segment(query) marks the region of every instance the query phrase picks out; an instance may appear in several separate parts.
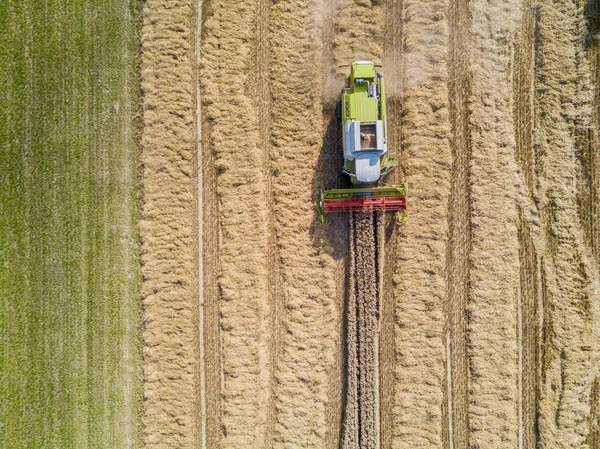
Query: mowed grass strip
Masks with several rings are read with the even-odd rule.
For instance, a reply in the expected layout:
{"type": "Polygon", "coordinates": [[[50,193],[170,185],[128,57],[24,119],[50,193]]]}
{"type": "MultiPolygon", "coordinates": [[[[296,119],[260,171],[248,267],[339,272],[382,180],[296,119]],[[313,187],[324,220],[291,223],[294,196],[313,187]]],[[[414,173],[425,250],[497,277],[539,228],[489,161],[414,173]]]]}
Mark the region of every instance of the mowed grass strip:
{"type": "Polygon", "coordinates": [[[140,446],[138,417],[141,399],[140,368],[139,245],[136,227],[138,210],[138,150],[135,121],[138,99],[137,58],[137,15],[134,2],[126,0],[3,0],[0,4],[0,448],[124,448],[140,446]]]}

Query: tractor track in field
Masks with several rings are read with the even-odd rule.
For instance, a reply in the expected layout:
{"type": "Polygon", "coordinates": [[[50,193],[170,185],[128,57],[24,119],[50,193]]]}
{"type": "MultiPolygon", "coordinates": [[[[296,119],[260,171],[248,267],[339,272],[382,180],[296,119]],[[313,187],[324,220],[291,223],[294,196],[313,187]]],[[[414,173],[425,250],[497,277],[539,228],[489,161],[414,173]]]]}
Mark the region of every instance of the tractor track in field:
{"type": "MultiPolygon", "coordinates": [[[[199,250],[201,277],[199,283],[201,288],[199,326],[200,324],[201,376],[200,382],[202,398],[200,411],[201,415],[202,449],[210,449],[219,445],[221,422],[220,416],[221,376],[221,355],[219,297],[217,280],[219,260],[218,229],[218,220],[219,216],[216,177],[215,155],[211,145],[212,125],[202,110],[198,115],[201,148],[198,150],[200,159],[198,177],[199,216],[199,227],[197,231],[201,240],[201,251],[199,250]]],[[[211,1],[203,0],[197,14],[201,15],[198,21],[200,29],[197,29],[197,63],[199,64],[203,55],[202,47],[206,36],[205,20],[210,16],[211,1]]],[[[200,96],[197,106],[202,109],[202,85],[198,77],[197,92],[200,96]]]]}
{"type": "MultiPolygon", "coordinates": [[[[537,445],[537,437],[539,397],[539,388],[541,329],[540,320],[541,298],[539,262],[530,227],[520,207],[517,227],[519,243],[519,270],[520,290],[517,313],[518,319],[517,330],[519,368],[518,372],[519,406],[518,414],[519,434],[519,448],[524,449],[535,449],[537,445]]],[[[534,88],[536,14],[529,0],[523,3],[521,23],[514,43],[513,58],[513,115],[515,139],[515,156],[521,170],[524,188],[523,197],[526,204],[532,207],[532,199],[536,187],[534,184],[535,176],[534,125],[534,88]]]]}
{"type": "Polygon", "coordinates": [[[519,444],[521,449],[537,449],[538,412],[540,391],[539,387],[541,327],[540,322],[540,304],[539,266],[538,257],[528,224],[520,211],[518,228],[519,236],[520,286],[518,317],[519,370],[519,385],[520,395],[518,416],[519,420],[519,444]]]}
{"type": "Polygon", "coordinates": [[[535,170],[534,133],[534,96],[535,44],[536,14],[530,0],[526,0],[522,7],[522,17],[516,40],[513,44],[513,95],[514,99],[513,110],[513,117],[515,129],[515,149],[516,157],[523,174],[524,179],[529,195],[533,195],[535,170]]]}
{"type": "MultiPolygon", "coordinates": [[[[338,448],[340,444],[340,428],[343,406],[343,394],[345,387],[345,377],[343,371],[345,356],[345,305],[347,286],[348,218],[343,214],[334,214],[327,219],[334,232],[330,232],[328,236],[336,256],[335,262],[335,310],[332,324],[336,353],[329,371],[329,379],[328,400],[326,406],[327,433],[325,439],[325,447],[338,448]]],[[[340,120],[335,116],[341,78],[337,73],[337,66],[334,55],[335,44],[336,20],[339,13],[340,0],[323,0],[320,4],[322,47],[322,106],[323,126],[322,163],[319,168],[322,172],[322,179],[319,183],[321,187],[334,187],[328,183],[337,180],[335,187],[341,187],[338,169],[338,152],[342,145],[340,127],[340,120]]]]}
{"type": "Polygon", "coordinates": [[[347,320],[348,382],[342,444],[343,449],[357,448],[366,449],[380,449],[379,414],[379,323],[382,281],[382,267],[384,246],[383,231],[383,215],[372,213],[353,213],[350,218],[350,263],[349,276],[350,282],[348,300],[347,320]]]}
{"type": "Polygon", "coordinates": [[[447,443],[450,449],[467,449],[469,445],[468,396],[469,366],[467,351],[467,333],[466,310],[469,300],[469,259],[471,248],[471,213],[469,175],[469,169],[471,161],[471,150],[468,103],[470,95],[470,77],[468,68],[469,34],[470,25],[469,16],[469,0],[451,0],[449,12],[450,39],[449,84],[449,108],[452,131],[451,143],[452,159],[451,187],[448,212],[449,232],[446,260],[447,290],[448,299],[447,322],[448,330],[447,334],[449,351],[447,365],[451,382],[448,386],[448,406],[449,428],[452,432],[447,443]]]}
{"type": "MultiPolygon", "coordinates": [[[[382,449],[391,449],[393,441],[393,417],[395,402],[395,370],[396,364],[395,305],[397,298],[394,287],[394,277],[398,275],[398,233],[395,214],[382,214],[378,228],[379,238],[383,245],[382,251],[381,304],[379,353],[380,385],[380,440],[382,449]]],[[[398,160],[398,166],[389,177],[389,184],[398,185],[401,180],[406,178],[406,170],[402,150],[402,127],[401,120],[403,80],[402,59],[402,36],[403,4],[402,0],[389,0],[386,4],[385,18],[384,55],[383,61],[387,95],[386,103],[388,152],[395,153],[398,160]]]]}
{"type": "Polygon", "coordinates": [[[265,184],[265,203],[267,210],[267,254],[268,285],[263,307],[268,315],[269,336],[265,343],[265,349],[269,354],[263,354],[263,367],[264,373],[268,378],[264,380],[268,387],[268,401],[266,407],[266,416],[265,431],[263,447],[269,449],[273,447],[274,430],[276,422],[276,372],[278,361],[281,356],[280,337],[281,333],[280,322],[282,303],[279,254],[277,243],[276,220],[274,207],[275,201],[273,189],[273,167],[271,155],[271,121],[272,107],[270,87],[270,60],[269,29],[270,9],[272,4],[271,0],[258,0],[255,36],[255,52],[257,102],[259,126],[259,139],[263,155],[263,165],[265,184]]]}
{"type": "Polygon", "coordinates": [[[583,177],[586,181],[582,187],[583,198],[580,202],[580,213],[588,243],[596,259],[596,263],[600,266],[600,138],[592,125],[600,123],[600,42],[598,38],[600,31],[600,6],[597,2],[589,1],[586,5],[584,14],[587,20],[587,34],[585,38],[587,43],[587,58],[590,66],[591,78],[591,84],[593,88],[593,96],[590,120],[591,127],[583,127],[582,133],[584,138],[582,148],[583,177]]]}
{"type": "Polygon", "coordinates": [[[194,93],[193,104],[195,122],[193,130],[192,173],[194,187],[194,211],[192,221],[193,281],[194,289],[193,320],[196,325],[195,341],[198,357],[194,368],[195,398],[196,407],[194,421],[197,438],[196,446],[202,449],[206,449],[206,351],[204,335],[204,275],[203,268],[204,242],[202,237],[204,228],[203,217],[203,187],[201,98],[199,80],[199,65],[201,57],[201,37],[202,27],[201,0],[192,4],[191,20],[192,34],[191,42],[192,64],[192,88],[194,93]]]}

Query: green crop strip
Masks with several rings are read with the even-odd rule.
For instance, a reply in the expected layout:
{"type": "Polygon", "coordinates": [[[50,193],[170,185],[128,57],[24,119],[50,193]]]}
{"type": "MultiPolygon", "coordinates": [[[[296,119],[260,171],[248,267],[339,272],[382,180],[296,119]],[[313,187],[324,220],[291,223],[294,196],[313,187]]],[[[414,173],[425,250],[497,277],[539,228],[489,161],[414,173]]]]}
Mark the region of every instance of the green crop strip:
{"type": "Polygon", "coordinates": [[[137,171],[138,149],[134,118],[138,102],[136,13],[128,1],[6,0],[0,3],[0,434],[1,448],[113,448],[139,447],[140,370],[139,249],[136,227],[138,203],[137,171]]]}

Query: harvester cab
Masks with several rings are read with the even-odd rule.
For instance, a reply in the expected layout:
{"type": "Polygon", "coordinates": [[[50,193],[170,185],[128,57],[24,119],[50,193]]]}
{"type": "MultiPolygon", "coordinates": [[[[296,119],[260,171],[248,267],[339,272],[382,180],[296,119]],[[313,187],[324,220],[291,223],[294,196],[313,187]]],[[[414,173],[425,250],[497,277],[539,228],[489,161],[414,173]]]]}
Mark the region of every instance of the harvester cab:
{"type": "Polygon", "coordinates": [[[382,73],[376,73],[374,63],[367,61],[356,61],[350,67],[348,78],[348,86],[342,89],[340,102],[338,106],[338,116],[341,120],[342,136],[342,153],[340,159],[340,173],[350,179],[352,187],[347,189],[337,189],[322,191],[318,207],[320,218],[323,223],[325,213],[336,212],[406,210],[407,184],[400,186],[385,186],[382,181],[396,166],[396,159],[388,154],[387,141],[387,125],[384,78],[382,73]]]}

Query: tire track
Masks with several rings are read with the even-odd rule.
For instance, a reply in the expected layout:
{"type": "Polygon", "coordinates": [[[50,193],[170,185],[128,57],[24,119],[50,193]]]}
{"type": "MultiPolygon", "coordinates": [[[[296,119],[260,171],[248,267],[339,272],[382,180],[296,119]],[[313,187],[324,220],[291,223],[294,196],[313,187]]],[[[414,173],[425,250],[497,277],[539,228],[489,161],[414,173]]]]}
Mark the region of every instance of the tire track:
{"type": "MultiPolygon", "coordinates": [[[[345,304],[347,288],[348,218],[345,214],[332,214],[327,218],[329,230],[328,236],[331,243],[335,259],[335,311],[333,317],[332,329],[336,330],[334,337],[336,352],[329,374],[328,402],[326,406],[327,434],[325,440],[325,448],[339,448],[340,444],[343,401],[343,394],[345,387],[345,379],[342,360],[345,360],[345,304]]],[[[344,80],[337,73],[337,67],[334,55],[336,26],[338,16],[339,0],[323,0],[320,5],[322,45],[322,90],[323,140],[322,144],[320,170],[318,184],[323,187],[341,187],[342,180],[338,171],[338,150],[342,147],[340,121],[336,116],[336,108],[340,95],[340,88],[344,80]]]]}
{"type": "Polygon", "coordinates": [[[218,211],[216,189],[216,171],[214,157],[210,148],[210,123],[202,116],[202,214],[202,289],[200,322],[201,326],[203,361],[204,404],[201,408],[203,413],[202,420],[202,427],[206,430],[203,434],[203,449],[207,448],[218,447],[220,439],[220,431],[221,359],[221,354],[219,308],[219,297],[217,281],[217,270],[219,258],[218,241],[218,211]]]}
{"type": "Polygon", "coordinates": [[[588,123],[581,123],[576,130],[582,166],[581,180],[578,187],[580,191],[578,202],[580,219],[583,225],[586,239],[598,264],[600,264],[600,145],[598,134],[598,127],[600,120],[600,5],[592,0],[588,0],[584,8],[584,14],[586,21],[585,39],[586,55],[591,79],[589,84],[582,83],[581,90],[583,95],[589,98],[591,109],[588,123]],[[588,90],[592,90],[593,94],[589,95],[588,90]]]}
{"type": "Polygon", "coordinates": [[[469,49],[469,0],[451,0],[449,12],[450,32],[449,90],[450,120],[452,124],[452,134],[451,145],[453,158],[452,162],[451,191],[449,202],[449,236],[446,263],[448,306],[447,319],[450,353],[447,365],[451,370],[448,397],[451,401],[448,412],[450,422],[449,427],[453,432],[447,443],[453,442],[452,449],[466,449],[470,446],[468,407],[469,367],[467,348],[467,332],[466,309],[469,302],[469,259],[471,251],[471,202],[470,183],[471,143],[469,125],[469,99],[471,94],[470,77],[468,69],[469,49]]]}
{"type": "Polygon", "coordinates": [[[515,129],[515,148],[516,158],[522,172],[529,195],[532,196],[534,191],[535,161],[534,140],[534,101],[535,39],[536,17],[531,0],[526,0],[522,7],[522,16],[520,28],[516,39],[513,45],[513,118],[515,129]]]}
{"type": "Polygon", "coordinates": [[[269,0],[258,0],[255,38],[256,92],[259,126],[259,140],[263,155],[263,164],[265,184],[265,203],[267,211],[267,255],[268,283],[267,294],[264,299],[264,308],[267,312],[270,329],[264,343],[265,351],[262,370],[267,377],[264,381],[268,386],[268,400],[266,407],[265,440],[261,447],[268,449],[273,447],[273,436],[276,420],[276,408],[275,404],[276,390],[276,371],[278,360],[280,356],[280,334],[281,298],[279,254],[277,244],[276,222],[274,209],[275,199],[273,191],[272,173],[275,169],[272,164],[271,151],[271,117],[272,111],[270,85],[270,46],[269,41],[270,5],[273,3],[269,0]]]}
{"type": "Polygon", "coordinates": [[[519,423],[519,444],[521,449],[537,449],[537,421],[539,402],[539,387],[541,331],[539,306],[540,302],[540,293],[538,259],[537,254],[528,224],[520,210],[518,227],[519,237],[520,283],[519,308],[519,327],[518,331],[519,349],[519,388],[520,400],[519,423]]]}
{"type": "Polygon", "coordinates": [[[202,30],[201,1],[193,3],[192,10],[192,64],[193,68],[192,83],[194,93],[193,106],[195,113],[195,126],[193,132],[192,178],[195,190],[194,215],[192,222],[193,272],[194,295],[193,320],[197,323],[195,341],[197,348],[198,359],[195,364],[194,375],[196,397],[195,430],[198,440],[197,447],[206,449],[206,360],[205,362],[206,352],[204,334],[204,300],[203,287],[204,283],[203,262],[203,242],[202,238],[204,226],[203,219],[203,195],[202,138],[201,100],[199,78],[199,65],[201,57],[201,34],[202,30]]]}
{"type": "Polygon", "coordinates": [[[589,432],[585,442],[592,449],[597,449],[600,445],[600,377],[595,377],[592,385],[590,397],[590,413],[588,422],[589,432]]]}
{"type": "MultiPolygon", "coordinates": [[[[518,332],[517,330],[519,369],[519,409],[518,413],[519,429],[519,447],[523,449],[535,449],[537,445],[537,423],[539,403],[541,330],[541,313],[539,309],[541,302],[540,277],[537,254],[529,224],[524,215],[523,209],[519,207],[519,217],[518,226],[520,283],[518,309],[518,332]]],[[[536,15],[530,0],[523,3],[520,27],[513,45],[513,116],[515,140],[515,156],[521,170],[528,199],[523,200],[527,207],[534,209],[531,199],[535,191],[535,154],[534,141],[535,49],[536,15]]]]}
{"type": "MultiPolygon", "coordinates": [[[[395,334],[395,307],[396,295],[393,281],[398,271],[396,263],[398,256],[398,233],[395,214],[384,214],[377,230],[381,233],[380,238],[384,245],[381,252],[384,256],[382,280],[381,303],[379,364],[380,368],[380,423],[381,445],[382,449],[391,449],[393,438],[393,420],[396,359],[395,334]]],[[[398,185],[401,179],[406,178],[406,166],[402,149],[401,96],[403,80],[402,65],[402,21],[403,17],[402,0],[388,0],[386,4],[384,47],[384,69],[387,96],[386,100],[387,128],[387,142],[390,153],[396,153],[398,160],[398,167],[389,176],[388,182],[393,185],[398,185]]]]}
{"type": "MultiPolygon", "coordinates": [[[[589,191],[581,192],[587,195],[587,204],[584,203],[589,214],[579,214],[588,219],[582,220],[587,241],[596,260],[596,264],[600,266],[600,144],[598,134],[600,122],[600,4],[593,0],[588,0],[585,5],[584,14],[587,21],[587,33],[586,37],[587,55],[591,77],[591,84],[593,91],[592,107],[590,117],[590,125],[586,134],[588,145],[582,147],[582,160],[585,178],[587,178],[589,191]]],[[[600,378],[597,373],[592,383],[590,398],[590,412],[588,422],[589,432],[585,442],[593,449],[600,447],[600,378]]]]}
{"type": "MultiPolygon", "coordinates": [[[[214,148],[212,126],[202,104],[204,87],[200,78],[198,87],[200,98],[198,106],[203,110],[198,117],[200,121],[201,158],[200,163],[201,182],[199,189],[201,193],[202,229],[201,239],[202,243],[201,261],[202,265],[201,297],[200,314],[202,362],[201,378],[203,397],[201,404],[202,435],[201,448],[206,449],[219,447],[221,436],[221,406],[220,402],[222,369],[220,331],[221,333],[219,298],[217,270],[219,265],[218,222],[219,215],[217,194],[216,167],[214,148]]],[[[207,33],[206,22],[212,15],[212,0],[202,0],[200,15],[200,56],[203,57],[207,33]]]]}

